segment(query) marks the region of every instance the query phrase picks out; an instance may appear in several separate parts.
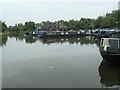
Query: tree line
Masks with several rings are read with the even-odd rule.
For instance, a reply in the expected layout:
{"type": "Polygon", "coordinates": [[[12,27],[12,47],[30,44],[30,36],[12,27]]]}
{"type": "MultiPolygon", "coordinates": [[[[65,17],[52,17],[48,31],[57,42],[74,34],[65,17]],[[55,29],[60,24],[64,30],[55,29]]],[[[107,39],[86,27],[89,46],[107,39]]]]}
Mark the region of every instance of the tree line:
{"type": "Polygon", "coordinates": [[[111,28],[111,29],[116,28],[120,28],[120,10],[115,10],[110,13],[105,14],[107,15],[97,17],[97,19],[86,18],[82,18],[79,20],[71,20],[67,21],[61,20],[57,22],[60,22],[67,26],[69,31],[70,30],[72,29],[75,30],[83,29],[81,30],[96,29],[101,28],[101,29],[105,28],[103,29],[108,28],[106,29],[111,28]]]}
{"type": "Polygon", "coordinates": [[[35,22],[31,21],[25,22],[24,24],[20,23],[16,24],[13,26],[6,27],[8,26],[5,24],[5,22],[0,21],[0,27],[2,27],[2,32],[7,32],[5,31],[13,32],[26,31],[31,31],[35,29],[35,22]]]}
{"type": "MultiPolygon", "coordinates": [[[[105,14],[107,15],[97,17],[97,19],[86,18],[82,18],[79,20],[72,20],[66,21],[62,20],[56,21],[60,23],[61,23],[66,26],[67,26],[67,29],[70,30],[78,30],[83,29],[81,30],[95,29],[102,28],[100,29],[106,28],[104,29],[108,28],[106,29],[111,28],[109,29],[118,28],[120,29],[120,10],[114,10],[110,13],[105,14]]],[[[2,27],[2,32],[9,31],[13,31],[11,32],[16,31],[16,32],[23,31],[31,31],[35,29],[35,22],[31,21],[25,22],[24,24],[20,23],[16,24],[13,26],[7,26],[5,22],[0,21],[0,27],[2,27]]]]}

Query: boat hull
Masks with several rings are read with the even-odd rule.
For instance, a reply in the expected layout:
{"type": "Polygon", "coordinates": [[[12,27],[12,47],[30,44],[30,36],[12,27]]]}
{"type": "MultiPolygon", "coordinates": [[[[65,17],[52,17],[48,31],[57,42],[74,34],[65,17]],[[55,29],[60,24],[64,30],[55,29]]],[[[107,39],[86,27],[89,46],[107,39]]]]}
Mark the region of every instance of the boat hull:
{"type": "Polygon", "coordinates": [[[106,60],[108,62],[114,64],[112,63],[116,64],[120,64],[120,53],[118,54],[113,54],[106,52],[102,49],[100,47],[100,51],[101,55],[105,61],[106,60]]]}

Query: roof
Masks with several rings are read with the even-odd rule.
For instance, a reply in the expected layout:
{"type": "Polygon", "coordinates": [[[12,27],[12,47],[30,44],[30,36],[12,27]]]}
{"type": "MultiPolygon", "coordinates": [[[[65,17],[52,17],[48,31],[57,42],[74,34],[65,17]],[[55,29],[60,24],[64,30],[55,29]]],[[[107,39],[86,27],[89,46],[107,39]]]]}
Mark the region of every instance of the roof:
{"type": "Polygon", "coordinates": [[[120,38],[101,38],[103,39],[114,40],[120,40],[120,38]]]}

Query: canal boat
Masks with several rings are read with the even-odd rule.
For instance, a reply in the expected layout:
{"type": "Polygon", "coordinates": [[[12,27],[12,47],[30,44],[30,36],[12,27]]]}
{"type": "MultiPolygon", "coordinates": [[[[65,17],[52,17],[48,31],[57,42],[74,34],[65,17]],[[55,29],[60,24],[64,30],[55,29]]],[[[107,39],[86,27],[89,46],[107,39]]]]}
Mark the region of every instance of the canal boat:
{"type": "Polygon", "coordinates": [[[39,36],[40,38],[49,37],[64,37],[75,36],[79,36],[84,35],[86,34],[80,31],[33,31],[33,36],[39,36]]]}
{"type": "Polygon", "coordinates": [[[107,37],[107,38],[111,36],[115,31],[116,30],[101,30],[99,29],[94,32],[93,33],[94,36],[97,37],[105,37],[103,38],[107,37]]]}
{"type": "Polygon", "coordinates": [[[104,59],[108,62],[112,62],[113,64],[113,62],[118,63],[120,63],[120,38],[102,38],[101,41],[100,45],[100,49],[99,50],[103,58],[104,59]]]}
{"type": "Polygon", "coordinates": [[[32,34],[33,36],[37,36],[41,37],[47,34],[46,33],[45,31],[33,31],[32,34]]]}

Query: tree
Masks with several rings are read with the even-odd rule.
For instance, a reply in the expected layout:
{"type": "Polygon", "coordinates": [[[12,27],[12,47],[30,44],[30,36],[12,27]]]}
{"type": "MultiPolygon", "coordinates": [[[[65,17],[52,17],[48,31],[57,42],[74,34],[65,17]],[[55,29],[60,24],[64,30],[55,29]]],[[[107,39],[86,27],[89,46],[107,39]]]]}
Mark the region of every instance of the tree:
{"type": "Polygon", "coordinates": [[[25,26],[21,23],[19,23],[18,26],[18,30],[21,31],[25,31],[25,26]]]}
{"type": "Polygon", "coordinates": [[[95,28],[101,28],[102,20],[102,16],[99,16],[95,21],[95,28]]]}
{"type": "Polygon", "coordinates": [[[7,31],[7,24],[6,26],[5,22],[0,21],[0,31],[4,32],[7,31]]]}
{"type": "Polygon", "coordinates": [[[25,22],[25,28],[26,30],[31,31],[35,29],[35,23],[31,21],[27,22],[25,22]]]}
{"type": "MultiPolygon", "coordinates": [[[[94,26],[94,29],[103,28],[120,28],[120,10],[114,10],[110,13],[105,14],[107,15],[101,16],[100,16],[96,19],[86,18],[82,18],[79,20],[74,20],[74,19],[67,21],[61,20],[57,21],[57,22],[62,24],[66,26],[68,30],[81,30],[79,29],[85,30],[92,29],[94,26]]],[[[18,23],[20,24],[15,24],[15,26],[11,26],[7,27],[7,24],[6,26],[5,22],[0,21],[0,25],[2,32],[4,32],[8,30],[9,31],[31,31],[35,29],[35,23],[31,21],[28,21],[24,23],[26,24],[18,23]]]]}

